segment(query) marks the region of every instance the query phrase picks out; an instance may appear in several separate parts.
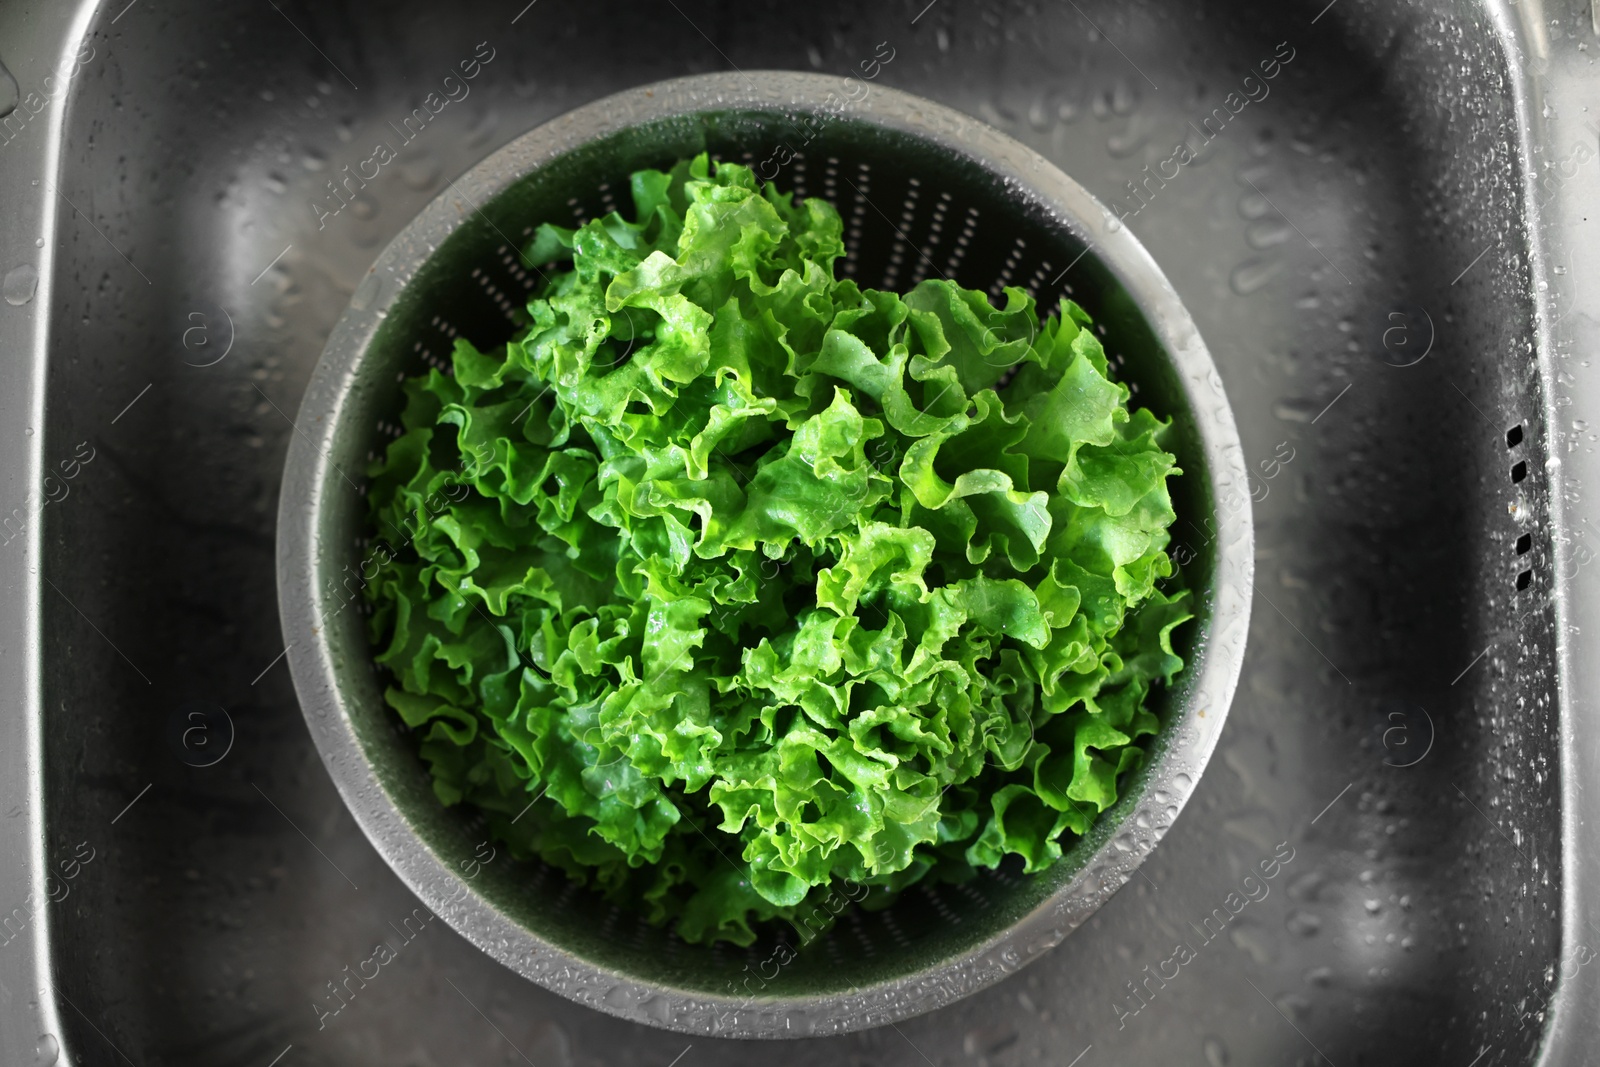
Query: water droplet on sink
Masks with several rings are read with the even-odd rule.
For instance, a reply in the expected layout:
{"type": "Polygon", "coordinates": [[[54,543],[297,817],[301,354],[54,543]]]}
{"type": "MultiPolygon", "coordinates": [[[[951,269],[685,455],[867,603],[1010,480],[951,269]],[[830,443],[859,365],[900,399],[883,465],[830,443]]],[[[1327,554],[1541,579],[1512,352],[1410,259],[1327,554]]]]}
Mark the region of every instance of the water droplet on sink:
{"type": "Polygon", "coordinates": [[[1273,1003],[1284,1016],[1294,1022],[1303,1022],[1309,1014],[1311,1007],[1310,1002],[1304,997],[1297,994],[1287,993],[1275,998],[1273,1003]]]}
{"type": "Polygon", "coordinates": [[[54,1035],[46,1033],[39,1036],[36,1045],[36,1067],[51,1067],[59,1060],[60,1048],[59,1043],[54,1035]]]}
{"type": "Polygon", "coordinates": [[[10,114],[16,107],[20,99],[20,93],[18,85],[14,78],[1,62],[0,65],[0,119],[10,114]]]}
{"type": "Polygon", "coordinates": [[[1207,1036],[1203,1042],[1203,1051],[1207,1064],[1211,1067],[1227,1067],[1230,1061],[1228,1050],[1219,1038],[1212,1036],[1207,1036]]]}
{"type": "Polygon", "coordinates": [[[1107,150],[1113,159],[1124,159],[1136,153],[1148,142],[1150,134],[1144,123],[1140,122],[1138,113],[1127,117],[1126,128],[1111,135],[1107,142],[1107,150]]]}
{"type": "Polygon", "coordinates": [[[1250,921],[1241,919],[1230,928],[1229,935],[1234,945],[1251,956],[1258,965],[1266,965],[1275,961],[1277,954],[1276,945],[1273,938],[1263,929],[1250,921]]]}
{"type": "Polygon", "coordinates": [[[1306,984],[1316,987],[1327,987],[1332,984],[1333,972],[1331,968],[1325,965],[1308,969],[1303,977],[1306,984]]]}
{"type": "Polygon", "coordinates": [[[1310,422],[1316,411],[1315,401],[1301,398],[1294,398],[1280,401],[1273,406],[1274,415],[1281,420],[1293,422],[1310,422]]]}
{"type": "Polygon", "coordinates": [[[1053,118],[1049,104],[1049,94],[1044,91],[1035,96],[1027,111],[1027,118],[1029,123],[1035,130],[1044,131],[1049,129],[1053,118]]]}
{"type": "Polygon", "coordinates": [[[969,1057],[991,1056],[1009,1047],[1019,1039],[1017,1032],[1008,1027],[975,1028],[966,1034],[963,1041],[964,1050],[969,1057]]]}
{"type": "Polygon", "coordinates": [[[1282,261],[1276,258],[1255,257],[1238,264],[1230,274],[1230,287],[1237,295],[1248,296],[1258,291],[1282,270],[1282,261]]]}
{"type": "Polygon", "coordinates": [[[1112,113],[1118,115],[1127,115],[1134,112],[1140,101],[1140,94],[1130,78],[1119,78],[1114,84],[1110,93],[1110,105],[1112,113]]]}
{"type": "Polygon", "coordinates": [[[1258,249],[1266,249],[1285,243],[1293,232],[1286,222],[1279,220],[1264,219],[1252,223],[1247,229],[1247,240],[1251,247],[1258,249]]]}
{"type": "Polygon", "coordinates": [[[425,191],[436,185],[440,175],[440,164],[431,154],[424,150],[418,150],[400,163],[399,172],[406,185],[418,191],[425,191]]]}
{"type": "Polygon", "coordinates": [[[1287,887],[1286,891],[1291,899],[1301,902],[1311,902],[1317,900],[1319,892],[1326,880],[1323,874],[1318,871],[1310,871],[1298,877],[1287,887]]]}
{"type": "Polygon", "coordinates": [[[5,300],[13,306],[21,306],[27,304],[34,296],[38,281],[38,270],[31,264],[23,264],[14,268],[6,274],[3,283],[3,292],[5,300]]]}
{"type": "Polygon", "coordinates": [[[1309,937],[1315,935],[1320,929],[1321,921],[1316,915],[1302,910],[1297,910],[1290,913],[1285,920],[1285,926],[1290,932],[1300,936],[1309,937]]]}
{"type": "Polygon", "coordinates": [[[1238,207],[1240,215],[1247,220],[1254,220],[1262,218],[1271,210],[1269,202],[1257,192],[1242,194],[1238,207]]]}

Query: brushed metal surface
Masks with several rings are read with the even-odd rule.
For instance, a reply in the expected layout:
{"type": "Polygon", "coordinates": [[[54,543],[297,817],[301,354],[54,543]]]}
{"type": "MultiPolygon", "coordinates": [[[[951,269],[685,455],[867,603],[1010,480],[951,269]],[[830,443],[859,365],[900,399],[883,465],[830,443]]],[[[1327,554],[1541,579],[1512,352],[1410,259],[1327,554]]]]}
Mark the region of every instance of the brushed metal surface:
{"type": "Polygon", "coordinates": [[[277,487],[295,408],[326,338],[380,248],[472,162],[539,122],[622,88],[681,73],[768,67],[846,73],[888,41],[897,52],[877,81],[936,99],[1020,138],[1109,204],[1138,205],[1126,183],[1157,173],[1188,125],[1225,110],[1221,131],[1128,221],[1193,314],[1223,377],[1252,471],[1276,470],[1256,508],[1258,594],[1240,693],[1196,797],[1133,882],[1040,963],[955,1005],[891,1027],[782,1045],[796,1064],[1226,1062],[1585,1063],[1600,1040],[1596,874],[1597,581],[1591,528],[1599,295],[1593,10],[1573,0],[1047,5],[768,5],[476,4],[83,5],[0,3],[0,59],[26,95],[88,36],[97,54],[0,149],[0,276],[32,264],[40,278],[28,303],[0,303],[0,480],[13,510],[87,440],[97,456],[3,551],[0,917],[87,841],[97,855],[0,956],[0,1037],[8,1062],[189,1063],[524,1062],[711,1066],[775,1051],[620,1022],[523,981],[435,920],[321,1029],[315,1005],[419,904],[353,822],[316,756],[282,662],[272,572],[277,487]],[[465,100],[448,104],[357,202],[319,226],[312,204],[484,40],[497,50],[465,100]],[[1270,891],[1202,944],[1198,927],[1281,841],[1296,850],[1270,891]],[[223,706],[235,736],[219,763],[181,740],[192,700],[223,706]],[[1295,51],[1264,97],[1230,112],[1227,97],[1283,43],[1295,51]],[[1173,980],[1152,980],[1182,938],[1198,951],[1173,980]]]}

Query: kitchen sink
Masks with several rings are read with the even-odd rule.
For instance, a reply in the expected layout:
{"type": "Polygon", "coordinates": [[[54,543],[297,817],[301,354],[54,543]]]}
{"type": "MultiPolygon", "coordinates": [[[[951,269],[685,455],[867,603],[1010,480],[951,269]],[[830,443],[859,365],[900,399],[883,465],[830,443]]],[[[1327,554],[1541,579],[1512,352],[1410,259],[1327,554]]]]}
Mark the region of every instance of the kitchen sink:
{"type": "MultiPolygon", "coordinates": [[[[1580,2],[1404,0],[861,4],[469,2],[454,3],[0,2],[0,247],[0,582],[0,1062],[20,1064],[503,1064],[715,1067],[775,1054],[791,1064],[1444,1064],[1581,1063],[1600,1040],[1600,850],[1584,837],[1599,815],[1600,581],[1586,495],[1594,484],[1600,336],[1600,130],[1584,103],[1600,48],[1600,9],[1580,2]],[[385,242],[477,160],[538,123],[612,91],[678,74],[813,69],[916,92],[985,120],[1047,156],[1119,213],[1174,282],[1218,362],[1251,466],[1258,577],[1245,671],[1220,746],[1192,801],[1137,877],[1059,946],[1011,978],[952,1006],[886,1028],[775,1045],[678,1034],[617,1020],[516,977],[424,910],[357,829],[316,756],[285,668],[273,579],[278,480],[303,389],[330,330],[385,242]],[[365,976],[379,941],[394,958],[365,976]]],[[[794,131],[773,129],[773,148],[800,149],[794,131]]],[[[1197,549],[1209,533],[1191,524],[1176,540],[1197,549]]]]}

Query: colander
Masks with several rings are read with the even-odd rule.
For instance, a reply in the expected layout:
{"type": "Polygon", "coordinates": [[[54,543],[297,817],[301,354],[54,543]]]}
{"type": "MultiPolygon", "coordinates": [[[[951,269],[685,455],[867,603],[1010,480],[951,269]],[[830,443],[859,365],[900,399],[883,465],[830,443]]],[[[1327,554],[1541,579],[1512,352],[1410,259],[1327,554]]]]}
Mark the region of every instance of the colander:
{"type": "Polygon", "coordinates": [[[579,108],[515,140],[453,182],[379,255],[333,332],[301,405],[282,486],[277,559],[280,606],[293,679],[314,740],[346,803],[379,852],[431,910],[501,963],[559,993],[617,1016],[681,1031],[735,1037],[794,1037],[862,1029],[932,1010],[1004,978],[1057,944],[1125,883],[1180,812],[1214,748],[1237,683],[1246,637],[1254,563],[1249,489],[1235,424],[1211,358],[1171,285],[1132,235],[1080,186],[1022,144],[956,111],[867,80],[785,72],[736,72],[675,79],[625,92],[579,108]],[[537,863],[516,862],[488,841],[474,812],[440,805],[414,740],[384,703],[360,597],[367,518],[363,469],[397,431],[401,380],[431,365],[445,369],[455,336],[487,348],[507,339],[538,276],[521,265],[518,250],[540,221],[575,224],[625,204],[629,172],[702,152],[747,163],[782,189],[832,200],[844,218],[848,255],[839,268],[865,285],[900,289],[937,275],[996,294],[1008,283],[1028,288],[1046,309],[1066,294],[1088,309],[1134,402],[1174,419],[1176,546],[1197,599],[1196,620],[1178,631],[1188,668],[1153,700],[1163,725],[1121,798],[1050,871],[1028,877],[1007,866],[964,885],[920,885],[880,913],[845,907],[833,928],[802,946],[775,929],[749,948],[690,946],[537,863]]]}

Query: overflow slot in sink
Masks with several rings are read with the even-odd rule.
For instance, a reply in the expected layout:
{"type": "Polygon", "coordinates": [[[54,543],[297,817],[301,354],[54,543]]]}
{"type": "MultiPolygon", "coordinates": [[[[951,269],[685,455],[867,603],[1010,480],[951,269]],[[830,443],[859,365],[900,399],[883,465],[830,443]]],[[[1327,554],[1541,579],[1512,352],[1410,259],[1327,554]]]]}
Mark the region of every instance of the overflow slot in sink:
{"type": "MultiPolygon", "coordinates": [[[[1525,562],[1529,565],[1518,570],[1515,580],[1515,590],[1520,593],[1531,587],[1533,576],[1532,561],[1522,559],[1530,553],[1532,546],[1532,535],[1524,532],[1515,542],[1515,555],[1519,566],[1525,562]]],[[[1524,440],[1524,424],[1518,423],[1510,428],[1506,433],[1506,446],[1508,451],[1516,451],[1524,440]]],[[[1528,465],[1525,459],[1517,459],[1510,469],[1509,477],[1512,484],[1516,485],[1525,481],[1528,473],[1528,465]]]]}

